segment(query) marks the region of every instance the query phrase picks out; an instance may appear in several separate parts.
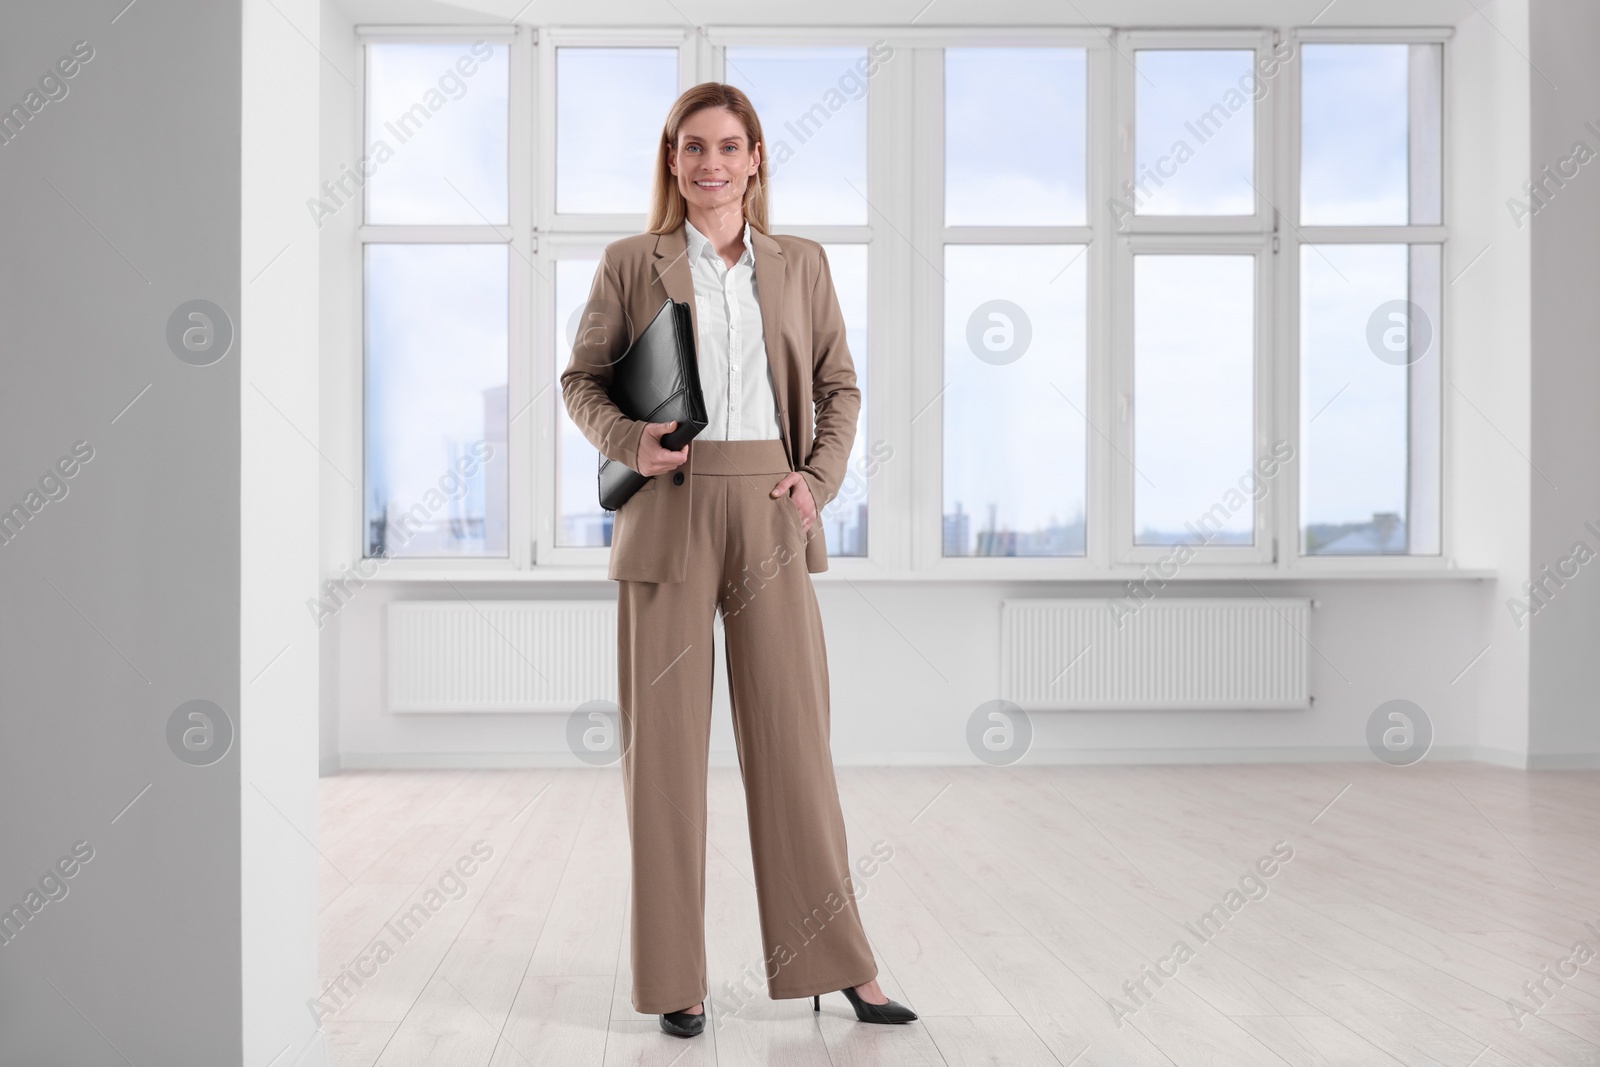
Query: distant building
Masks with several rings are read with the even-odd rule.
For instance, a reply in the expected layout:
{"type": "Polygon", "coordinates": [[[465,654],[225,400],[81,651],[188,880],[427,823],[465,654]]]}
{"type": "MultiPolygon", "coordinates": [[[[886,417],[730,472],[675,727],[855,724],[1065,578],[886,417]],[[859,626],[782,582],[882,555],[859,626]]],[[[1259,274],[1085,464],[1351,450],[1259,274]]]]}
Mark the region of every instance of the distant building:
{"type": "Polygon", "coordinates": [[[1305,528],[1305,554],[1310,555],[1369,555],[1406,554],[1409,547],[1407,527],[1402,517],[1397,512],[1376,512],[1369,522],[1342,524],[1311,524],[1305,528]]]}
{"type": "Polygon", "coordinates": [[[1067,523],[1052,518],[1044,527],[1031,530],[1011,530],[998,523],[997,505],[990,503],[985,527],[975,533],[971,529],[971,518],[958,500],[954,511],[943,516],[943,555],[948,556],[999,556],[1062,557],[1083,556],[1086,543],[1084,518],[1081,514],[1067,523]]]}

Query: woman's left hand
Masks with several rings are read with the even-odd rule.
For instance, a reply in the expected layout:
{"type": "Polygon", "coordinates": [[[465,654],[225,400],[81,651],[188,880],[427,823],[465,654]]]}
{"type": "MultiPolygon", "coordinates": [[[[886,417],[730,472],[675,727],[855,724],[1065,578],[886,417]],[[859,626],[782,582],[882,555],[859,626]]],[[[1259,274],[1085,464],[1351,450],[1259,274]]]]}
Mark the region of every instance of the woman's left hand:
{"type": "Polygon", "coordinates": [[[788,506],[793,506],[799,511],[802,521],[802,533],[809,533],[810,526],[816,521],[816,506],[807,484],[800,473],[791,471],[780,480],[771,491],[770,495],[774,497],[787,496],[791,499],[788,506]]]}

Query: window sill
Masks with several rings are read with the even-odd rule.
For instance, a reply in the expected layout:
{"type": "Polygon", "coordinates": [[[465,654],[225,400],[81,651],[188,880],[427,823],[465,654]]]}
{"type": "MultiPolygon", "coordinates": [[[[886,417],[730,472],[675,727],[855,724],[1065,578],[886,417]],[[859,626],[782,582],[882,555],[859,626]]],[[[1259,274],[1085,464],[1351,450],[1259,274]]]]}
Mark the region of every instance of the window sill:
{"type": "MultiPolygon", "coordinates": [[[[1152,586],[1157,582],[1154,570],[1132,565],[1106,570],[1055,561],[1019,559],[962,559],[953,567],[948,560],[927,570],[885,570],[862,558],[832,559],[828,570],[812,576],[815,582],[1003,583],[1007,582],[1120,583],[1150,578],[1152,586]]],[[[1425,566],[1379,565],[1351,559],[1349,566],[1211,565],[1191,564],[1163,580],[1181,584],[1215,582],[1492,581],[1500,576],[1493,568],[1466,568],[1430,563],[1425,566]]],[[[597,583],[610,581],[603,566],[545,564],[526,571],[486,568],[482,566],[399,568],[394,561],[369,581],[389,583],[495,583],[514,584],[560,582],[597,583]]]]}

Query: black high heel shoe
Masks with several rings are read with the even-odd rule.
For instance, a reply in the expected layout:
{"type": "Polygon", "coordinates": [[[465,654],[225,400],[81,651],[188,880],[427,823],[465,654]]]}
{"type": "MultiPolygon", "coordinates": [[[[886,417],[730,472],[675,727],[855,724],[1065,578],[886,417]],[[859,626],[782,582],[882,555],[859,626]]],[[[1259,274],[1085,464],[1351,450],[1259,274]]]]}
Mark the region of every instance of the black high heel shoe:
{"type": "MultiPolygon", "coordinates": [[[[891,999],[882,1004],[876,1004],[864,1001],[852,986],[840,990],[851,1003],[859,1021],[878,1023],[902,1023],[915,1020],[919,1017],[912,1009],[891,999]]],[[[813,1010],[820,1012],[820,994],[813,996],[813,1010]]]]}
{"type": "Polygon", "coordinates": [[[660,1015],[660,1026],[663,1031],[674,1036],[687,1037],[696,1036],[703,1032],[705,1020],[705,1010],[703,1002],[701,1013],[679,1012],[668,1012],[660,1015]]]}

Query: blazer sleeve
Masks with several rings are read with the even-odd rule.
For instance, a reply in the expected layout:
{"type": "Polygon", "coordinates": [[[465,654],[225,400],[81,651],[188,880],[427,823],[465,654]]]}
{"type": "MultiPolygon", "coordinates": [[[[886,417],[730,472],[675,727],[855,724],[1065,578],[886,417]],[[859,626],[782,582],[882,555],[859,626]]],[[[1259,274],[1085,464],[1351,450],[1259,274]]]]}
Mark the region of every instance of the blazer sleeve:
{"type": "Polygon", "coordinates": [[[800,470],[819,511],[837,494],[843,481],[856,432],[861,399],[853,363],[847,344],[845,321],[837,299],[825,250],[818,246],[819,267],[810,298],[813,345],[813,373],[814,435],[811,450],[800,470]]]}
{"type": "Polygon", "coordinates": [[[606,457],[634,470],[645,422],[626,417],[607,394],[615,364],[627,350],[632,339],[620,279],[607,248],[597,269],[576,335],[568,365],[559,378],[567,413],[586,438],[606,457]]]}

